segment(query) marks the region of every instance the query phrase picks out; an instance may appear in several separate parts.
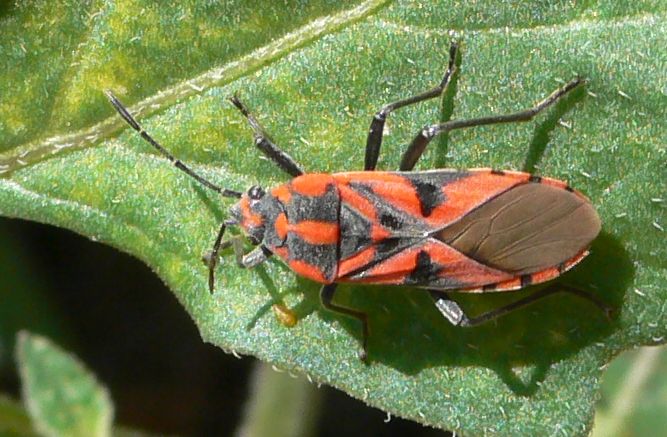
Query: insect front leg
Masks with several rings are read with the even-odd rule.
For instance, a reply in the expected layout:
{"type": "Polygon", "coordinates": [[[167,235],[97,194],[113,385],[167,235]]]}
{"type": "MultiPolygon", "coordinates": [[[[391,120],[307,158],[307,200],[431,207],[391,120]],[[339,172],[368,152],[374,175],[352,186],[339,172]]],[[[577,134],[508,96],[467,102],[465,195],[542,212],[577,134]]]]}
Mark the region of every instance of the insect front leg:
{"type": "Polygon", "coordinates": [[[515,122],[523,122],[528,121],[543,110],[555,103],[569,92],[584,82],[582,78],[575,78],[564,86],[557,90],[530,109],[509,114],[469,119],[450,120],[444,123],[427,126],[421,130],[419,134],[415,137],[408,148],[403,155],[400,166],[400,170],[405,171],[412,170],[417,161],[433,138],[442,133],[458,129],[485,125],[515,122]]]}
{"type": "Polygon", "coordinates": [[[264,245],[260,245],[248,253],[244,255],[242,249],[243,249],[242,242],[238,239],[233,242],[234,249],[237,259],[237,263],[240,267],[248,269],[253,268],[266,261],[273,253],[264,245]],[[239,242],[237,250],[237,240],[239,242]]]}
{"type": "Polygon", "coordinates": [[[606,317],[610,318],[613,312],[613,309],[589,293],[572,286],[557,283],[551,285],[523,298],[501,307],[486,312],[474,317],[469,317],[458,304],[450,298],[448,294],[440,290],[428,289],[429,292],[434,301],[436,306],[443,316],[452,324],[456,326],[469,327],[476,326],[497,318],[517,309],[521,308],[541,299],[556,293],[562,292],[566,292],[574,294],[589,301],[597,307],[604,313],[606,317]]]}
{"type": "Polygon", "coordinates": [[[248,110],[242,102],[234,95],[230,100],[241,113],[245,116],[253,130],[254,134],[255,142],[256,147],[266,156],[279,166],[284,171],[294,177],[304,174],[304,172],[300,165],[290,156],[279,148],[271,139],[264,129],[252,114],[248,110]]]}
{"type": "Polygon", "coordinates": [[[213,248],[205,254],[202,258],[209,270],[208,284],[210,293],[213,294],[214,288],[214,283],[215,269],[217,265],[219,256],[219,251],[229,246],[230,243],[229,240],[223,243],[222,239],[226,229],[226,225],[227,224],[223,223],[220,228],[217,235],[213,248]]]}
{"type": "Polygon", "coordinates": [[[362,348],[359,352],[359,357],[362,361],[367,362],[367,342],[369,334],[367,315],[366,313],[341,306],[332,303],[337,286],[337,284],[333,283],[331,284],[327,284],[322,287],[320,293],[321,302],[324,307],[330,311],[340,313],[355,318],[361,322],[362,326],[362,348]]]}
{"type": "Polygon", "coordinates": [[[454,42],[450,47],[450,57],[449,64],[441,83],[437,86],[421,94],[405,99],[396,101],[386,105],[374,115],[370,127],[366,146],[364,170],[375,170],[383,137],[384,126],[388,115],[396,109],[437,97],[441,95],[448,87],[456,70],[456,59],[458,51],[458,44],[454,42]]]}
{"type": "Polygon", "coordinates": [[[215,269],[218,263],[220,250],[223,250],[231,245],[234,250],[237,265],[243,268],[252,268],[260,264],[273,254],[266,246],[260,245],[244,256],[242,239],[236,237],[226,241],[222,241],[227,225],[223,223],[218,232],[213,248],[203,256],[203,260],[209,270],[209,279],[208,281],[210,294],[213,294],[215,282],[215,269]]]}

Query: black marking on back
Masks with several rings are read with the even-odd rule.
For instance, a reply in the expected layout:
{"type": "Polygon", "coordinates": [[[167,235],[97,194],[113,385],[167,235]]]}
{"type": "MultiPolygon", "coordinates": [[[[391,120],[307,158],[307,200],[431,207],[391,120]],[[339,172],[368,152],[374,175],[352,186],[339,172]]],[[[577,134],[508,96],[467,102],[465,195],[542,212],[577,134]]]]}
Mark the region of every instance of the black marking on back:
{"type": "Polygon", "coordinates": [[[506,174],[505,171],[501,170],[492,169],[490,172],[491,174],[503,176],[506,174]]]}
{"type": "Polygon", "coordinates": [[[532,284],[532,275],[530,274],[525,274],[520,277],[521,288],[522,287],[526,287],[532,284]]]}
{"type": "Polygon", "coordinates": [[[257,201],[254,210],[262,216],[263,220],[261,228],[263,232],[262,242],[270,247],[280,247],[284,244],[284,240],[278,236],[273,225],[280,214],[284,212],[283,206],[277,198],[271,195],[266,195],[261,200],[257,201]]]}
{"type": "Polygon", "coordinates": [[[568,185],[567,185],[563,188],[567,191],[570,192],[574,192],[574,189],[568,185]]]}
{"type": "Polygon", "coordinates": [[[289,249],[289,260],[301,260],[318,267],[323,273],[328,280],[334,279],[337,273],[338,263],[338,251],[337,245],[333,244],[321,245],[311,244],[303,240],[295,234],[290,232],[287,238],[287,242],[289,249]]]}
{"type": "Polygon", "coordinates": [[[386,213],[382,213],[380,217],[380,223],[385,227],[394,230],[400,230],[403,226],[400,220],[394,216],[386,213]]]}
{"type": "Polygon", "coordinates": [[[396,249],[401,242],[401,238],[394,238],[390,237],[383,240],[376,244],[376,249],[379,254],[385,254],[390,253],[396,249]]]}
{"type": "Polygon", "coordinates": [[[487,284],[482,287],[482,290],[485,291],[492,291],[496,289],[497,285],[498,284],[494,283],[492,284],[487,284]]]}
{"type": "Polygon", "coordinates": [[[427,181],[423,181],[419,179],[413,179],[412,182],[419,198],[421,212],[424,217],[429,217],[435,208],[443,203],[445,199],[440,187],[433,184],[427,181]]]}
{"type": "Polygon", "coordinates": [[[559,273],[559,274],[564,272],[566,269],[566,263],[563,262],[563,263],[558,264],[557,269],[559,273]]]}
{"type": "Polygon", "coordinates": [[[528,180],[529,182],[540,183],[541,183],[542,179],[542,177],[535,175],[531,175],[528,180]]]}
{"type": "Polygon", "coordinates": [[[349,257],[369,246],[372,242],[370,238],[371,232],[371,223],[362,215],[352,208],[345,204],[342,204],[340,214],[340,258],[344,259],[349,257]]]}
{"type": "Polygon", "coordinates": [[[470,174],[465,171],[459,171],[446,170],[442,171],[429,171],[421,172],[397,173],[410,180],[414,187],[420,200],[420,206],[421,212],[424,217],[428,217],[434,209],[443,204],[447,200],[443,192],[443,187],[451,183],[461,180],[470,174]]]}
{"type": "Polygon", "coordinates": [[[374,259],[365,265],[361,266],[345,275],[343,278],[362,278],[365,272],[388,259],[416,244],[423,241],[423,239],[418,240],[407,238],[395,238],[391,237],[374,244],[377,250],[374,259]]]}
{"type": "Polygon", "coordinates": [[[423,235],[425,231],[431,230],[431,228],[421,220],[393,206],[387,202],[380,196],[374,193],[372,187],[367,184],[359,182],[353,182],[348,185],[359,194],[371,202],[376,211],[378,217],[381,224],[391,231],[396,231],[400,230],[401,235],[419,236],[423,235]]]}
{"type": "MultiPolygon", "coordinates": [[[[288,223],[293,224],[308,220],[333,223],[338,223],[340,203],[339,193],[334,184],[330,183],[326,185],[326,190],[324,194],[316,196],[303,195],[292,191],[291,199],[284,207],[288,223]]],[[[305,241],[292,231],[287,233],[286,245],[289,251],[289,260],[301,260],[318,267],[323,273],[326,279],[330,280],[334,279],[337,273],[339,252],[339,244],[311,244],[305,241]]]]}
{"type": "Polygon", "coordinates": [[[424,284],[432,282],[437,279],[438,275],[443,268],[432,262],[429,253],[421,249],[417,256],[417,262],[415,268],[405,280],[405,284],[424,284]]]}
{"type": "Polygon", "coordinates": [[[338,222],[339,197],[338,192],[333,184],[327,184],[326,192],[319,196],[307,196],[292,191],[291,200],[285,209],[290,223],[295,223],[299,221],[310,220],[329,222],[338,222]]]}
{"type": "Polygon", "coordinates": [[[465,283],[461,282],[446,275],[447,265],[443,265],[433,262],[428,252],[422,249],[417,255],[416,265],[410,275],[406,277],[403,283],[406,285],[412,285],[424,287],[429,287],[437,289],[459,289],[465,286],[465,283]]]}

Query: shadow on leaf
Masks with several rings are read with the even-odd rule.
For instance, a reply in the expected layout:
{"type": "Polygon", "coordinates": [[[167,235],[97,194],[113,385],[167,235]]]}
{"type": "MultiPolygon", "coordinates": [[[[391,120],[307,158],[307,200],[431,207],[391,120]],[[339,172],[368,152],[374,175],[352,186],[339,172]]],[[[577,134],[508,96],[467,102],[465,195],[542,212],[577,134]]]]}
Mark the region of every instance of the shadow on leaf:
{"type": "MultiPolygon", "coordinates": [[[[409,288],[341,285],[336,302],[368,313],[371,333],[369,341],[369,354],[371,361],[385,364],[407,374],[415,374],[426,368],[445,366],[470,366],[491,368],[515,394],[528,396],[534,393],[545,378],[551,365],[572,355],[586,346],[603,339],[619,328],[616,320],[610,320],[589,302],[567,293],[559,293],[483,325],[472,328],[453,327],[443,318],[434,306],[426,291],[409,288]]],[[[634,273],[632,263],[618,241],[609,235],[602,233],[594,243],[590,255],[576,268],[561,277],[560,282],[587,289],[618,311],[626,289],[634,273]]],[[[454,298],[471,314],[478,314],[503,305],[535,291],[537,286],[522,291],[481,294],[454,294],[454,298]]],[[[361,329],[356,321],[329,312],[318,306],[319,315],[327,322],[337,321],[352,335],[359,340],[361,329]]],[[[317,294],[307,292],[303,306],[310,309],[317,305],[317,294]]],[[[350,351],[352,360],[356,351],[350,351]]]]}
{"type": "Polygon", "coordinates": [[[16,6],[15,2],[10,1],[6,0],[0,0],[0,17],[3,17],[8,16],[12,13],[13,13],[16,6]]]}
{"type": "Polygon", "coordinates": [[[562,116],[569,111],[580,101],[585,97],[585,86],[579,86],[556,103],[554,108],[550,111],[543,121],[537,124],[521,171],[535,174],[537,165],[545,152],[551,136],[552,131],[556,128],[562,116]]]}

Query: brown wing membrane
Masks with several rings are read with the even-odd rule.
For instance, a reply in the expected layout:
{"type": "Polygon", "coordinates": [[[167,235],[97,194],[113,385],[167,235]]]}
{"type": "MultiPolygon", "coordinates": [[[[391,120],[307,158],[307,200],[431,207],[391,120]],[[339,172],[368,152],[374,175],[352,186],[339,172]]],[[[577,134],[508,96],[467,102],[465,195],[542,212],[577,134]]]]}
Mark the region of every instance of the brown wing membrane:
{"type": "Polygon", "coordinates": [[[546,184],[528,183],[513,188],[487,202],[458,221],[440,231],[434,236],[468,256],[486,265],[518,275],[534,273],[564,263],[585,249],[600,231],[600,219],[588,200],[573,192],[546,184]]]}

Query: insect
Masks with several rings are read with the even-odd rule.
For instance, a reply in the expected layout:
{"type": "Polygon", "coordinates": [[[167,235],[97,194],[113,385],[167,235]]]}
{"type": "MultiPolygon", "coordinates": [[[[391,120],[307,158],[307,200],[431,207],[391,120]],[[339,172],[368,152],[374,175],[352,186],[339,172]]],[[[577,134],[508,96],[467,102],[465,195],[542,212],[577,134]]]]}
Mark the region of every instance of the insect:
{"type": "Polygon", "coordinates": [[[587,292],[564,285],[545,288],[527,297],[475,317],[469,317],[446,291],[483,292],[512,290],[551,280],[573,267],[587,255],[589,245],[600,231],[601,221],[589,200],[564,182],[523,172],[486,169],[411,171],[427,146],[437,135],[457,129],[503,123],[528,121],[581,84],[584,80],[574,79],[529,109],[509,114],[471,119],[457,119],[427,126],[419,131],[403,155],[399,171],[376,171],[386,118],[394,110],[440,96],[450,84],[457,68],[458,44],[452,43],[447,71],[439,85],[421,94],[385,105],[372,119],[366,145],[364,170],[331,174],[306,173],[296,161],[278,147],[257,120],[235,95],[230,100],[246,118],[254,133],[255,145],[281,169],[292,177],[291,181],[268,190],[255,185],[243,193],[217,186],[174,157],[142,128],[112,93],[107,91],[108,99],[125,121],[178,168],[202,184],[226,197],[239,199],[218,231],[213,248],[205,257],[209,272],[209,290],[214,291],[214,274],[221,249],[233,245],[239,267],[253,268],[275,254],[298,274],[322,284],[320,295],[322,304],[326,309],[357,319],[362,326],[360,358],[366,361],[369,331],[366,313],[333,303],[338,283],[410,285],[428,290],[438,309],[447,320],[456,326],[475,326],[558,291],[568,291],[585,298],[608,313],[606,305],[587,292]],[[227,226],[240,226],[255,248],[245,255],[238,239],[222,241],[227,226]]]}

